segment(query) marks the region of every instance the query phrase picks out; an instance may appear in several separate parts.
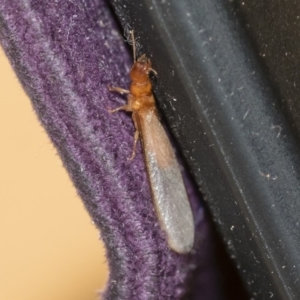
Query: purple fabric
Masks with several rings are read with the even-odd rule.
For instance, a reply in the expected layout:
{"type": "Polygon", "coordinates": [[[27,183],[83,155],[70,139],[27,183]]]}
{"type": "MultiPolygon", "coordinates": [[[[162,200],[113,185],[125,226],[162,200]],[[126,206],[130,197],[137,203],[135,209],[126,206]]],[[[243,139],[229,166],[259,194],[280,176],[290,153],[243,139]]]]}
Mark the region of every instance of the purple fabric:
{"type": "Polygon", "coordinates": [[[201,208],[196,207],[198,219],[200,251],[194,251],[194,255],[180,256],[170,251],[165,241],[155,216],[140,147],[134,161],[127,160],[132,150],[134,129],[130,116],[122,112],[111,115],[106,109],[118,107],[125,102],[124,97],[108,91],[109,84],[128,88],[129,80],[128,74],[131,64],[131,55],[127,50],[107,4],[104,0],[59,1],[29,0],[0,0],[0,37],[1,43],[18,75],[21,82],[32,101],[34,108],[56,147],[87,209],[98,228],[105,243],[110,270],[110,277],[103,299],[178,299],[183,295],[191,291],[197,299],[217,299],[215,285],[215,276],[210,265],[211,257],[211,248],[207,238],[208,228],[201,208]],[[205,270],[193,285],[196,290],[190,291],[194,271],[198,268],[199,262],[205,270]]]}

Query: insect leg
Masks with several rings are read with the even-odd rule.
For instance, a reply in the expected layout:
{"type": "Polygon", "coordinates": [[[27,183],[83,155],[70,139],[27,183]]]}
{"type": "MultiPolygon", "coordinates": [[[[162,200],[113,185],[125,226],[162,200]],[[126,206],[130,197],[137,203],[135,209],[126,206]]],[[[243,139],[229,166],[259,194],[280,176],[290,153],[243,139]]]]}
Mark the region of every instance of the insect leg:
{"type": "Polygon", "coordinates": [[[113,91],[117,92],[121,94],[128,94],[131,92],[128,90],[124,89],[120,87],[109,87],[109,91],[113,91]]]}
{"type": "Polygon", "coordinates": [[[115,109],[109,109],[107,110],[111,113],[114,113],[118,111],[123,110],[128,111],[128,105],[124,105],[122,106],[121,106],[115,109]]]}
{"type": "Polygon", "coordinates": [[[155,70],[151,68],[149,71],[152,72],[156,77],[158,75],[156,71],[155,70]]]}
{"type": "Polygon", "coordinates": [[[110,92],[111,91],[115,91],[118,92],[122,94],[127,93],[125,94],[129,94],[128,96],[128,100],[127,104],[122,106],[115,109],[108,109],[109,112],[112,113],[122,110],[128,111],[131,112],[132,110],[132,104],[131,106],[132,101],[130,95],[130,91],[119,87],[109,87],[110,92]]]}
{"type": "Polygon", "coordinates": [[[129,111],[127,112],[132,112],[132,98],[130,94],[128,96],[128,100],[127,104],[119,107],[115,109],[108,109],[109,112],[112,113],[122,110],[129,111]]]}
{"type": "Polygon", "coordinates": [[[135,113],[134,114],[133,112],[132,117],[134,124],[135,128],[134,141],[132,153],[129,159],[130,160],[132,160],[135,156],[136,152],[136,148],[139,137],[139,133],[138,126],[135,113]]]}

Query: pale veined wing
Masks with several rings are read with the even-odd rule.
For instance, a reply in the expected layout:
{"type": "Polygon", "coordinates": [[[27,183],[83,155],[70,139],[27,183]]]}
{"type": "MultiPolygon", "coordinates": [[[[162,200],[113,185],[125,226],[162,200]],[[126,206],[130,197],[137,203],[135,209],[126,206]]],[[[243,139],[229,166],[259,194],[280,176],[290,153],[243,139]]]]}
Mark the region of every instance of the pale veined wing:
{"type": "Polygon", "coordinates": [[[139,131],[141,135],[144,150],[144,154],[155,207],[158,218],[163,230],[165,231],[170,248],[179,253],[187,253],[192,249],[194,242],[194,233],[195,229],[192,212],[180,169],[171,144],[167,135],[157,116],[155,108],[134,112],[135,117],[139,131]]]}

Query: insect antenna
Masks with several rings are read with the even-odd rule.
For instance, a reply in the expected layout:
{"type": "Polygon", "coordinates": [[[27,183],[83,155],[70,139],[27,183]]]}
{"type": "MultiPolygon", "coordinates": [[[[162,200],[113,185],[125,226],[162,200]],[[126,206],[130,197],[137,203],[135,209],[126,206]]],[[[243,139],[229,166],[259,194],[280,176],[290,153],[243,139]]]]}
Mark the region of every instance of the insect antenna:
{"type": "Polygon", "coordinates": [[[134,64],[136,61],[136,45],[134,35],[134,30],[131,30],[130,32],[132,41],[133,53],[134,64]]]}

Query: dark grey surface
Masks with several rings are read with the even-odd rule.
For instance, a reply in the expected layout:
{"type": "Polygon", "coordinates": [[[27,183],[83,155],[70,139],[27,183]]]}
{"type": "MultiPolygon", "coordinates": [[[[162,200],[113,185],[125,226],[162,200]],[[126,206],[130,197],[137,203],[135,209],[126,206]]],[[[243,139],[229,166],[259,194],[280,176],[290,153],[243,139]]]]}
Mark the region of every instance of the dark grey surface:
{"type": "Polygon", "coordinates": [[[299,229],[300,197],[300,169],[299,146],[289,123],[281,108],[279,95],[275,93],[276,89],[259,60],[257,51],[250,43],[246,32],[236,16],[234,9],[228,1],[209,0],[193,1],[141,1],[137,4],[130,1],[111,0],[124,28],[133,28],[141,46],[140,54],[145,53],[153,59],[153,68],[159,73],[155,92],[161,108],[181,148],[192,173],[207,201],[209,208],[249,292],[252,299],[300,299],[300,285],[298,280],[300,272],[300,233],[299,229]]]}

